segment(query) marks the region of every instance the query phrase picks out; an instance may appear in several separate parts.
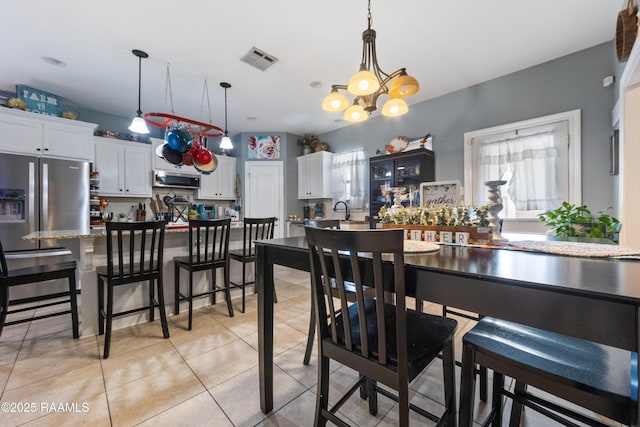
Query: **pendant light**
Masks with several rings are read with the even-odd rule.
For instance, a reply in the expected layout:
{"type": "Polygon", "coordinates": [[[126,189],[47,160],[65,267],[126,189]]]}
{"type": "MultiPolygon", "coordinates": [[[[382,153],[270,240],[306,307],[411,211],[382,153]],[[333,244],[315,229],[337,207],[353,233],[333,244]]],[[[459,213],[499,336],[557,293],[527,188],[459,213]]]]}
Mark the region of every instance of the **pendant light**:
{"type": "Polygon", "coordinates": [[[231,140],[228,135],[227,124],[227,90],[232,85],[226,82],[220,82],[220,86],[224,88],[225,92],[225,124],[224,135],[220,143],[220,148],[224,150],[228,150],[233,149],[233,145],[231,140]]]}
{"type": "Polygon", "coordinates": [[[378,64],[375,40],[376,32],[372,27],[371,1],[368,0],[368,27],[362,34],[363,43],[362,56],[359,71],[350,78],[347,85],[339,84],[332,85],[330,94],[324,98],[322,107],[325,111],[336,112],[346,110],[343,116],[344,120],[354,123],[367,120],[370,114],[378,108],[377,101],[380,96],[384,95],[390,98],[382,105],[382,115],[389,117],[396,117],[408,113],[408,106],[404,99],[418,92],[419,84],[415,78],[408,75],[405,68],[401,68],[389,74],[385,73],[378,64]],[[350,102],[348,97],[338,90],[344,91],[354,96],[353,103],[350,102]]]}
{"type": "Polygon", "coordinates": [[[132,132],[140,134],[149,134],[149,130],[143,117],[142,118],[141,103],[141,60],[144,58],[148,58],[148,54],[146,52],[139,50],[135,49],[131,52],[139,59],[138,98],[138,103],[137,116],[133,118],[133,119],[128,129],[132,132]]]}

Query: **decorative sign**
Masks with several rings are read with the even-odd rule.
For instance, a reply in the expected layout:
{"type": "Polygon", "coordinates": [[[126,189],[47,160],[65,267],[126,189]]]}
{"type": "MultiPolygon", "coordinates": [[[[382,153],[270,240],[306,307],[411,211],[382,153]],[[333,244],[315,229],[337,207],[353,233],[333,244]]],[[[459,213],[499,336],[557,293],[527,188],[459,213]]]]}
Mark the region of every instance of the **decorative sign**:
{"type": "Polygon", "coordinates": [[[448,205],[455,206],[459,205],[462,200],[462,187],[460,181],[446,181],[426,182],[420,184],[421,207],[434,208],[444,205],[448,205]]]}
{"type": "Polygon", "coordinates": [[[24,101],[27,105],[26,111],[30,111],[36,113],[53,116],[60,116],[61,112],[61,104],[62,98],[56,95],[23,85],[16,85],[16,92],[18,98],[24,101]]]}

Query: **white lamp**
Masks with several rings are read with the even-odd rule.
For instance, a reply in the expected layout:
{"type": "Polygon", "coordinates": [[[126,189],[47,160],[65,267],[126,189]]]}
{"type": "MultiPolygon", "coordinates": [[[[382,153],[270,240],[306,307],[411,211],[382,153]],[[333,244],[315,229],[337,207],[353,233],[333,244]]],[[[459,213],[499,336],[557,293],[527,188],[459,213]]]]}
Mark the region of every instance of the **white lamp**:
{"type": "Polygon", "coordinates": [[[131,52],[139,58],[139,76],[138,105],[137,116],[133,118],[133,119],[128,129],[132,132],[140,134],[149,134],[149,130],[143,117],[142,118],[141,103],[141,62],[142,58],[148,58],[148,54],[146,52],[139,50],[135,49],[131,52]]]}
{"type": "Polygon", "coordinates": [[[225,92],[225,126],[224,135],[220,143],[220,148],[224,150],[228,150],[233,149],[233,145],[231,139],[228,135],[227,126],[227,89],[231,87],[230,83],[224,82],[220,82],[220,86],[224,88],[225,92]]]}

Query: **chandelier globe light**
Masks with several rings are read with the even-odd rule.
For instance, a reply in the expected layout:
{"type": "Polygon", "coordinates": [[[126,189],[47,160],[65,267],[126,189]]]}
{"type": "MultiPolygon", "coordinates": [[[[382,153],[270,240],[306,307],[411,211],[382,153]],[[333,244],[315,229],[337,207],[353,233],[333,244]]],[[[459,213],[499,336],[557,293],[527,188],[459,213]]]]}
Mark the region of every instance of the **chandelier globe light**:
{"type": "Polygon", "coordinates": [[[220,148],[224,150],[228,150],[233,149],[233,145],[231,140],[228,135],[227,124],[227,89],[231,87],[230,83],[224,82],[220,82],[220,86],[224,88],[225,94],[225,124],[224,135],[220,143],[220,148]]]}
{"type": "Polygon", "coordinates": [[[139,60],[138,87],[138,103],[137,116],[133,118],[131,123],[128,129],[132,132],[140,134],[149,134],[150,132],[148,128],[145,120],[142,116],[141,105],[141,62],[143,58],[148,58],[148,54],[146,52],[136,49],[132,50],[132,52],[139,60]]]}
{"type": "Polygon", "coordinates": [[[333,112],[346,110],[343,117],[348,122],[360,122],[366,120],[369,114],[376,110],[378,98],[382,95],[388,95],[389,98],[382,107],[382,114],[391,117],[395,117],[408,113],[408,104],[402,99],[411,96],[419,91],[419,82],[413,77],[408,75],[405,68],[401,68],[389,74],[385,73],[380,67],[378,63],[375,43],[376,33],[372,28],[371,1],[368,0],[368,28],[362,33],[363,43],[362,58],[359,71],[350,78],[347,85],[336,84],[332,86],[331,93],[324,98],[322,108],[326,111],[333,112]],[[352,103],[340,90],[345,91],[355,96],[352,103]]]}

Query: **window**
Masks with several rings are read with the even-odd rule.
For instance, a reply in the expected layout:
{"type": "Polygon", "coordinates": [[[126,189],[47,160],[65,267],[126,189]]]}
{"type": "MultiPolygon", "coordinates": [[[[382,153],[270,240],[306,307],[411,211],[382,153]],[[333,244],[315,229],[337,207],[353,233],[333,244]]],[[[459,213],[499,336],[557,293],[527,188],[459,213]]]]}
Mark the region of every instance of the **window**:
{"type": "Polygon", "coordinates": [[[545,228],[537,219],[539,214],[547,210],[557,208],[563,200],[578,204],[581,204],[580,189],[580,110],[567,112],[481,130],[465,133],[465,204],[481,205],[487,203],[487,188],[483,182],[491,180],[504,180],[508,182],[502,187],[503,210],[499,214],[504,220],[505,231],[516,232],[544,232],[545,228]]]}
{"type": "Polygon", "coordinates": [[[359,149],[353,151],[342,153],[338,153],[333,156],[332,169],[332,195],[333,203],[340,201],[346,201],[351,209],[360,209],[364,208],[365,183],[365,176],[367,168],[367,160],[365,159],[364,150],[359,149]]]}

